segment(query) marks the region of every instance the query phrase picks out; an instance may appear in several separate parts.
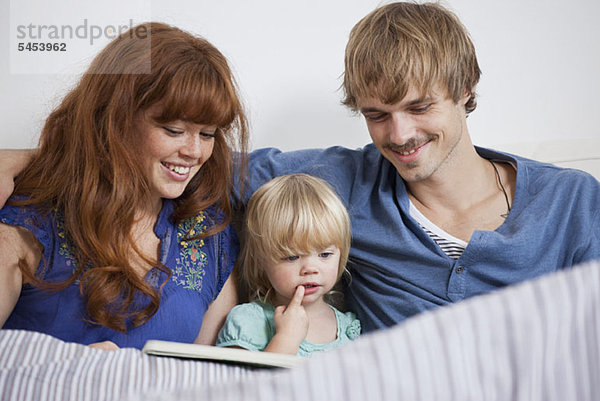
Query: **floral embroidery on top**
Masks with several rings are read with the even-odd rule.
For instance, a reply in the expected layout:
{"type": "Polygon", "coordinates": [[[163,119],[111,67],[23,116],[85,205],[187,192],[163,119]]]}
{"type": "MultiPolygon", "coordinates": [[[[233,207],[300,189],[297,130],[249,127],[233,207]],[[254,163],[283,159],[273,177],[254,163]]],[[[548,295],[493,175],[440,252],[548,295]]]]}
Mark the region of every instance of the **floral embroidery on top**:
{"type": "Polygon", "coordinates": [[[177,228],[177,239],[180,245],[180,251],[179,255],[176,259],[176,266],[172,273],[172,279],[176,284],[198,292],[202,292],[203,279],[206,273],[205,268],[207,265],[207,255],[202,249],[205,244],[204,239],[188,239],[203,233],[206,229],[205,218],[205,214],[201,212],[199,214],[180,223],[177,228]]]}
{"type": "MultiPolygon", "coordinates": [[[[207,265],[207,255],[202,249],[205,244],[204,239],[187,239],[200,234],[206,230],[205,216],[202,212],[194,217],[185,220],[177,226],[177,237],[180,247],[179,255],[176,259],[176,265],[172,272],[172,281],[186,289],[190,289],[198,292],[202,291],[203,280],[206,273],[205,268],[207,265]]],[[[77,259],[74,250],[74,245],[71,239],[67,236],[62,215],[55,210],[57,234],[59,238],[59,242],[58,253],[64,257],[66,265],[75,271],[77,268],[77,259]]]]}
{"type": "MultiPolygon", "coordinates": [[[[73,273],[78,269],[78,261],[74,249],[75,249],[75,245],[71,238],[66,234],[66,230],[64,226],[64,219],[63,214],[54,209],[58,240],[58,253],[64,257],[67,268],[71,268],[73,273]]],[[[88,261],[83,271],[84,272],[94,267],[90,261],[88,261]]],[[[80,276],[74,282],[75,286],[80,284],[80,276]]]]}
{"type": "Polygon", "coordinates": [[[64,257],[65,257],[65,262],[68,267],[72,267],[74,272],[77,268],[77,260],[75,254],[73,250],[75,247],[71,239],[67,237],[62,214],[55,210],[55,215],[57,234],[59,238],[59,244],[58,253],[64,257]]]}

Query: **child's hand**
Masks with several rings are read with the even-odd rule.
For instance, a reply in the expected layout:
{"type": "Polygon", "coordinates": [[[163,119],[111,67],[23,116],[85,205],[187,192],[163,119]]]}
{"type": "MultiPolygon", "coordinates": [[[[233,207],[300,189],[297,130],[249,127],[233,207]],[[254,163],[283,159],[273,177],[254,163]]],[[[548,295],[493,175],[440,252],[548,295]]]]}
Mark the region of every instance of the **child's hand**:
{"type": "Polygon", "coordinates": [[[302,286],[298,286],[290,302],[287,306],[279,306],[275,308],[274,317],[277,332],[289,335],[300,336],[304,339],[308,331],[308,316],[302,304],[305,288],[302,286]]]}
{"type": "Polygon", "coordinates": [[[279,306],[275,308],[274,314],[274,318],[276,329],[275,335],[265,350],[265,351],[285,353],[296,354],[300,344],[305,338],[307,334],[309,325],[308,316],[302,304],[305,290],[303,286],[298,286],[290,303],[286,306],[279,306]]]}

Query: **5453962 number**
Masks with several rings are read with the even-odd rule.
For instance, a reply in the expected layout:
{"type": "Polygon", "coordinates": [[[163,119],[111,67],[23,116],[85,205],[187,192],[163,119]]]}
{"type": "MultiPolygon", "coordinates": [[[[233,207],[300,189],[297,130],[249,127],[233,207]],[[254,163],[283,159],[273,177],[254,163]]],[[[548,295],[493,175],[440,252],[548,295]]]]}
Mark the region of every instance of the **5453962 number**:
{"type": "Polygon", "coordinates": [[[66,43],[62,42],[19,42],[17,48],[19,52],[25,51],[34,52],[55,51],[59,51],[63,52],[66,51],[66,43]]]}

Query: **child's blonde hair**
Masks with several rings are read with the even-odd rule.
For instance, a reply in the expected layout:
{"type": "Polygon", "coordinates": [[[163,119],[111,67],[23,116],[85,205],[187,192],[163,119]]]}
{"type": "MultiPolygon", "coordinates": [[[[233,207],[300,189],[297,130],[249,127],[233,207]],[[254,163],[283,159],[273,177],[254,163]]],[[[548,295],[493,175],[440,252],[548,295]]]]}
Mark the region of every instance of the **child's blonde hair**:
{"type": "Polygon", "coordinates": [[[265,264],[276,262],[287,256],[307,254],[315,250],[323,250],[333,244],[341,251],[338,270],[338,281],[344,273],[350,246],[351,234],[350,221],[345,207],[330,185],[321,179],[305,174],[292,174],[275,178],[260,187],[253,195],[247,205],[244,242],[240,256],[242,261],[242,277],[249,290],[250,299],[270,303],[275,295],[264,269],[265,264]]]}

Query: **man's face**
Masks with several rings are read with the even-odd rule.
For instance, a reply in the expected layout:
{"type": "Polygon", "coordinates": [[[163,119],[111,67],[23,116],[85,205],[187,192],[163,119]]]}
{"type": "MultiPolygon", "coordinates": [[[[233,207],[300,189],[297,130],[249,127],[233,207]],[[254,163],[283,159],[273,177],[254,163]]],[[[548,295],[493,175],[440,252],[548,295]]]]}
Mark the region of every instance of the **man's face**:
{"type": "Polygon", "coordinates": [[[383,156],[391,162],[406,182],[420,182],[431,178],[444,165],[455,159],[460,153],[460,142],[468,139],[466,120],[465,105],[469,97],[467,94],[456,103],[435,86],[429,95],[422,96],[413,86],[399,103],[390,105],[373,98],[359,99],[358,106],[365,119],[373,142],[383,156]]]}

